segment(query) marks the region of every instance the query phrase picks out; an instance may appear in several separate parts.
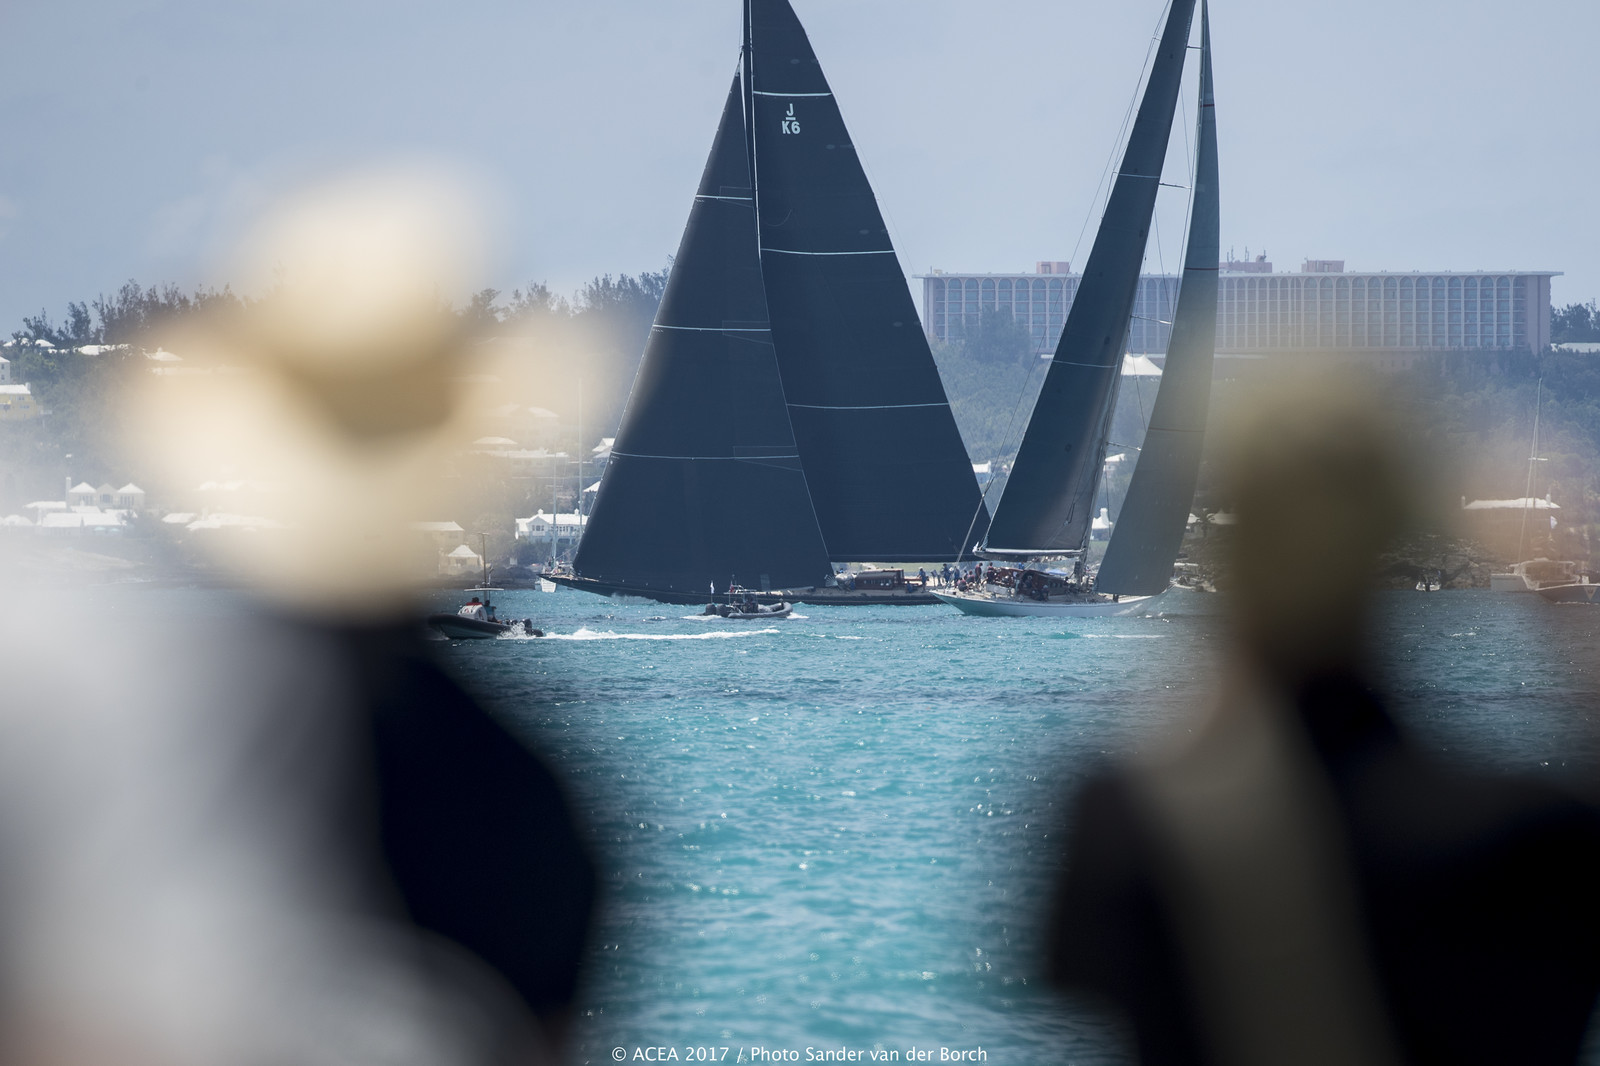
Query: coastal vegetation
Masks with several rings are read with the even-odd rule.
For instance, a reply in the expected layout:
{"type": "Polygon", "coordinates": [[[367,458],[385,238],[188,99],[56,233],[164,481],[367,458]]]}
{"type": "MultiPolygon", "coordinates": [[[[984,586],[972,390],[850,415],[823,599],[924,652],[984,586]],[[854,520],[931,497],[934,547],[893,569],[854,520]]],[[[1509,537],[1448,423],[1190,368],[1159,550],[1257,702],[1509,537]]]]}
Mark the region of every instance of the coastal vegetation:
{"type": "Polygon", "coordinates": [[[1593,342],[1600,342],[1600,307],[1593,299],[1587,303],[1572,303],[1560,308],[1552,308],[1551,337],[1553,344],[1593,342]]]}
{"type": "MultiPolygon", "coordinates": [[[[229,319],[243,331],[264,299],[240,295],[229,288],[185,291],[171,284],[146,287],[131,280],[113,294],[68,303],[65,315],[57,322],[45,310],[25,317],[2,352],[10,360],[12,380],[29,384],[46,416],[32,421],[7,423],[0,435],[0,468],[8,472],[0,484],[0,507],[15,507],[59,485],[64,475],[78,480],[123,482],[148,475],[129,468],[122,452],[127,398],[139,374],[162,365],[147,358],[167,345],[180,348],[185,331],[202,319],[229,319]]],[[[480,290],[459,307],[441,302],[438,313],[454,317],[473,342],[515,341],[528,360],[541,363],[532,376],[549,381],[549,395],[538,399],[565,417],[574,414],[575,363],[589,379],[587,423],[596,433],[616,423],[664,286],[667,270],[596,277],[568,298],[553,293],[544,283],[532,283],[505,296],[495,289],[480,290]]],[[[180,357],[192,363],[198,354],[182,350],[180,357]]]]}
{"type": "MultiPolygon", "coordinates": [[[[1402,415],[1410,447],[1438,458],[1426,490],[1438,514],[1459,511],[1459,499],[1521,497],[1528,482],[1536,406],[1540,417],[1539,462],[1534,465],[1532,492],[1560,503],[1558,525],[1545,546],[1568,557],[1592,558],[1591,545],[1600,534],[1600,355],[1554,350],[1541,353],[1453,353],[1421,358],[1405,369],[1361,372],[1386,375],[1384,390],[1402,415]]],[[[170,285],[147,287],[131,281],[113,294],[71,303],[59,323],[43,312],[25,318],[4,353],[12,362],[13,381],[28,382],[49,416],[0,429],[0,506],[11,508],[60,486],[62,477],[119,483],[147,476],[128,467],[119,450],[124,400],[139,374],[154,366],[147,358],[201,314],[249,317],[259,302],[227,289],[184,291],[170,285]]],[[[664,270],[597,277],[566,298],[537,282],[510,292],[482,289],[460,306],[439,306],[476,339],[506,343],[543,384],[534,402],[557,412],[575,450],[580,397],[584,442],[613,435],[667,279],[664,270]]],[[[962,336],[934,345],[934,355],[972,460],[994,462],[999,473],[1014,453],[1048,366],[1028,332],[1002,314],[990,313],[962,336]]],[[[466,516],[479,525],[552,504],[551,486],[519,488],[493,484],[492,465],[466,463],[461,473],[482,486],[483,514],[466,516]]],[[[1592,301],[1553,310],[1553,336],[1560,342],[1600,339],[1600,313],[1592,301]]],[[[1249,370],[1219,377],[1213,390],[1214,423],[1252,391],[1249,370]]],[[[1209,454],[1197,493],[1196,514],[1227,510],[1209,454]]],[[[1148,398],[1124,385],[1124,418],[1147,416],[1148,398]]],[[[571,506],[571,490],[560,489],[562,506],[571,506]]]]}

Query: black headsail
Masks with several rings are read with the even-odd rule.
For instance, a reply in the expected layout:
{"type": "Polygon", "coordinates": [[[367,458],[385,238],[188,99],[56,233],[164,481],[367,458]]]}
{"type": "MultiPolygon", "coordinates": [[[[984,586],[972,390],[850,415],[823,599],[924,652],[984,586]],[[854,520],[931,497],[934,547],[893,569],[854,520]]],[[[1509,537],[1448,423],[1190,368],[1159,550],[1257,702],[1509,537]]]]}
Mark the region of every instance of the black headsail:
{"type": "Polygon", "coordinates": [[[1204,0],[1201,7],[1200,109],[1193,198],[1184,272],[1162,379],[1134,474],[1094,584],[1100,592],[1129,595],[1154,595],[1167,589],[1193,500],[1208,409],[1213,369],[1218,287],[1219,223],[1219,191],[1208,18],[1204,0]]]}
{"type": "Polygon", "coordinates": [[[753,135],[763,269],[777,352],[794,432],[829,555],[834,560],[916,561],[954,559],[986,531],[987,513],[883,217],[809,41],[787,0],[747,0],[747,44],[752,75],[753,135]]]}
{"type": "Polygon", "coordinates": [[[759,259],[744,103],[736,76],[593,509],[573,565],[578,575],[646,595],[652,592],[707,592],[732,580],[748,587],[796,588],[822,585],[831,572],[789,420],[771,339],[759,259]]]}
{"type": "Polygon", "coordinates": [[[1086,542],[1103,459],[1108,408],[1123,362],[1125,341],[1180,86],[1195,0],[1173,0],[1131,135],[1075,298],[984,545],[992,551],[1042,554],[1080,550],[1086,542]]]}

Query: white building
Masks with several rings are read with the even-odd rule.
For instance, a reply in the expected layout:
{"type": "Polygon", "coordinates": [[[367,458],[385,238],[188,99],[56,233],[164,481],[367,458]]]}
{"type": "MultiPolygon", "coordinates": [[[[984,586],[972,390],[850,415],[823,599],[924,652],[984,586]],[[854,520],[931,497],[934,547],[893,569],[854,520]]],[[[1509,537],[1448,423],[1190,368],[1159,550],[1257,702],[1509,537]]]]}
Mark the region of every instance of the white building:
{"type": "Polygon", "coordinates": [[[455,576],[466,575],[477,576],[482,574],[483,558],[464,543],[452,550],[440,553],[439,572],[445,575],[455,576]]]}
{"type": "MultiPolygon", "coordinates": [[[[1550,280],[1558,271],[1346,273],[1343,260],[1306,260],[1299,273],[1274,273],[1265,258],[1253,261],[1221,263],[1216,348],[1218,355],[1245,356],[1294,351],[1320,351],[1412,356],[1431,351],[1540,351],[1550,343],[1550,280]]],[[[929,337],[942,341],[954,340],[986,310],[1004,312],[1029,328],[1038,352],[1053,352],[1081,280],[1065,262],[1039,263],[1035,274],[949,274],[938,271],[921,277],[924,283],[923,318],[929,337]]],[[[1141,276],[1128,337],[1129,352],[1160,355],[1166,351],[1180,280],[1178,274],[1141,276]]]]}
{"type": "Polygon", "coordinates": [[[539,510],[532,517],[516,519],[516,539],[545,546],[558,553],[575,548],[589,517],[576,512],[560,512],[552,514],[539,510]]]}

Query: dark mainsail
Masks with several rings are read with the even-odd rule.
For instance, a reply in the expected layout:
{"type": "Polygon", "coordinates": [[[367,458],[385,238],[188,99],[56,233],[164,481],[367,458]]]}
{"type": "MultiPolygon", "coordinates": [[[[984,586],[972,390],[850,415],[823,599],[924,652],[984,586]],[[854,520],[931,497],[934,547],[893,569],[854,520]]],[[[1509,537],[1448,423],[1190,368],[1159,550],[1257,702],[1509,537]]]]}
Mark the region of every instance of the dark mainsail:
{"type": "Polygon", "coordinates": [[[1219,240],[1219,191],[1208,17],[1202,0],[1201,29],[1200,102],[1195,178],[1186,262],[1163,374],[1140,456],[1095,582],[1098,592],[1127,595],[1154,595],[1167,589],[1182,539],[1195,490],[1212,380],[1217,309],[1219,240]]]}
{"type": "Polygon", "coordinates": [[[1180,86],[1195,0],[1173,0],[1137,116],[1081,281],[985,543],[993,551],[1043,554],[1081,550],[1087,539],[1104,453],[1104,424],[1123,361],[1125,341],[1180,86]]]}
{"type": "Polygon", "coordinates": [[[931,561],[954,559],[985,533],[988,515],[883,218],[810,42],[787,0],[747,0],[746,16],[761,254],[774,340],[791,422],[828,554],[834,560],[931,561]]]}
{"type": "Polygon", "coordinates": [[[789,421],[770,332],[759,257],[743,94],[735,78],[594,507],[574,562],[576,574],[629,592],[707,592],[733,581],[751,588],[796,588],[822,585],[832,573],[789,421]]]}

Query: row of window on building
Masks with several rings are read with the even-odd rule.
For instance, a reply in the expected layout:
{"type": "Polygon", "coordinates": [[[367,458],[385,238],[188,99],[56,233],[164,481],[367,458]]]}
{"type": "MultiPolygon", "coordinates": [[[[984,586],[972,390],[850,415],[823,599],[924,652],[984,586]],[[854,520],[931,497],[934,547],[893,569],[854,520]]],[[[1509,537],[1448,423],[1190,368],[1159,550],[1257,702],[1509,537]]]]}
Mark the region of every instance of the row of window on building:
{"type": "MultiPolygon", "coordinates": [[[[1395,274],[1224,274],[1220,277],[1217,348],[1220,353],[1248,353],[1298,349],[1541,349],[1549,343],[1549,272],[1395,274]]],[[[931,338],[943,341],[958,339],[986,310],[1004,312],[1028,328],[1039,353],[1053,351],[1082,276],[1051,272],[1047,275],[924,275],[924,319],[931,338]]],[[[1158,355],[1166,350],[1180,279],[1172,274],[1141,277],[1129,330],[1128,351],[1158,355]]]]}

